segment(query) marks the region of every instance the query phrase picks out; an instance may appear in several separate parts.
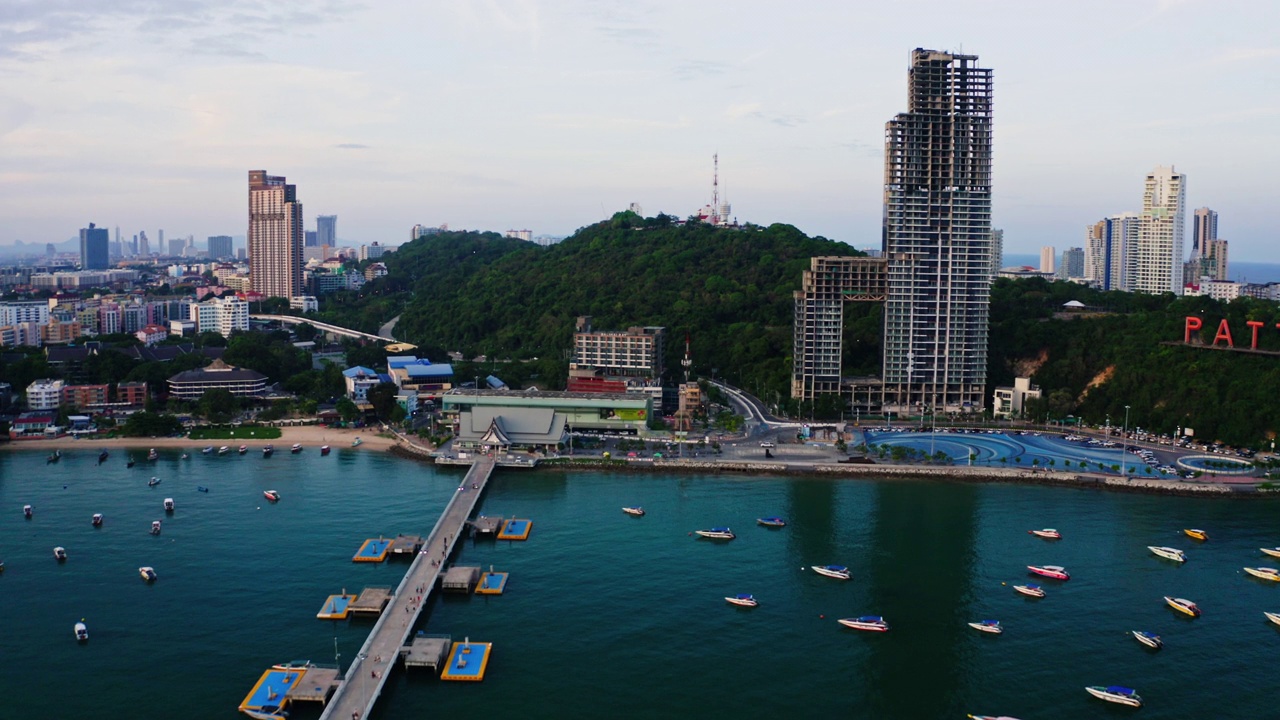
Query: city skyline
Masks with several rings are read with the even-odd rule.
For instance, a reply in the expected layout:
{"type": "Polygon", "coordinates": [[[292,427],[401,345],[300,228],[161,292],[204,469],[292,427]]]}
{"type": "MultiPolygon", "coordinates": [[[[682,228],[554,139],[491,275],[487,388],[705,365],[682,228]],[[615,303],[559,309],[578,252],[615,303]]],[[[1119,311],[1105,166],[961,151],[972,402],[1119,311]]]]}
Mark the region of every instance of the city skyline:
{"type": "Polygon", "coordinates": [[[1234,260],[1264,260],[1275,233],[1265,172],[1280,156],[1273,128],[1280,111],[1263,92],[1280,65],[1280,47],[1268,31],[1280,22],[1280,7],[1249,1],[1225,7],[1187,0],[1049,7],[997,2],[986,6],[809,4],[798,7],[710,3],[698,9],[715,23],[688,23],[686,7],[673,4],[395,3],[363,6],[303,2],[284,10],[248,1],[221,3],[193,0],[173,9],[126,1],[101,10],[91,3],[24,4],[0,20],[0,64],[8,92],[0,95],[0,244],[64,242],[84,223],[64,214],[69,206],[105,227],[166,228],[177,236],[244,235],[242,175],[247,168],[272,167],[304,187],[313,214],[342,215],[346,242],[400,244],[415,223],[497,231],[526,226],[536,234],[564,235],[634,203],[685,218],[711,200],[711,155],[720,153],[720,190],[743,222],[782,222],[865,249],[879,246],[884,119],[903,106],[900,76],[917,46],[978,54],[997,74],[1001,103],[994,162],[993,227],[1003,229],[1009,254],[1078,244],[1080,226],[1139,206],[1135,186],[1156,165],[1175,165],[1189,176],[1186,203],[1219,211],[1234,260]],[[1195,104],[1157,103],[1141,89],[1152,82],[1152,57],[1160,57],[1160,80],[1198,89],[1195,104]],[[1043,28],[1054,28],[1054,44],[1044,43],[1043,28]]]}

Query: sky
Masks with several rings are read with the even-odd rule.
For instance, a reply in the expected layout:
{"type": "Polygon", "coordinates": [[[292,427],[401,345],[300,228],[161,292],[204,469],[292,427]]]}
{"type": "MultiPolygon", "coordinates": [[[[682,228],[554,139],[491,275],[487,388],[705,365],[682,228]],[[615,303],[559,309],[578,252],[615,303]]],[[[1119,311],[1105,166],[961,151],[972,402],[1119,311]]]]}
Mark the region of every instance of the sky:
{"type": "Polygon", "coordinates": [[[1140,210],[1144,175],[1157,165],[1173,165],[1187,176],[1187,208],[1213,207],[1234,260],[1273,261],[1280,148],[1280,4],[1269,0],[1076,0],[1072,2],[887,0],[612,2],[513,0],[0,0],[0,242],[62,242],[90,223],[149,236],[244,234],[247,223],[247,171],[260,168],[296,184],[310,230],[318,214],[337,214],[337,235],[350,243],[400,244],[414,225],[566,235],[637,202],[646,214],[689,215],[711,200],[712,156],[718,152],[720,188],[740,222],[783,223],[861,248],[880,247],[884,123],[905,109],[909,52],[920,47],[976,54],[995,76],[993,226],[1004,228],[1006,253],[1082,245],[1086,225],[1112,213],[1140,210]]]}

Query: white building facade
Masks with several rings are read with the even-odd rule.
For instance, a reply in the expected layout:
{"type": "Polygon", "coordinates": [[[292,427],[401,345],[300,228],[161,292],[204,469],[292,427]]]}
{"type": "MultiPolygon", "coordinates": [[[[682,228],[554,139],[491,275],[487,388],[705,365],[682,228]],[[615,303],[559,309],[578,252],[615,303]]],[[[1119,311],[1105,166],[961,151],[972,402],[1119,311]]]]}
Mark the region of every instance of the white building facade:
{"type": "Polygon", "coordinates": [[[228,338],[234,331],[249,331],[249,303],[234,297],[225,297],[212,299],[199,303],[196,307],[197,332],[213,332],[228,338]]]}
{"type": "Polygon", "coordinates": [[[1185,175],[1176,172],[1173,167],[1158,166],[1146,176],[1142,210],[1139,221],[1138,238],[1133,254],[1133,291],[1155,294],[1169,292],[1181,294],[1183,287],[1183,252],[1185,229],[1185,175]]]}

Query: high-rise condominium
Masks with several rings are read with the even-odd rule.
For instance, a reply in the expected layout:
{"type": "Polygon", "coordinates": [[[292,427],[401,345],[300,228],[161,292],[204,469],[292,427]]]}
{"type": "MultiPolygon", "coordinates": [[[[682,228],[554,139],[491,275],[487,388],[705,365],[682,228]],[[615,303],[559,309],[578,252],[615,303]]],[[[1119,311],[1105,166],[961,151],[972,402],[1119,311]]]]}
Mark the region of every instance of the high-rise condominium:
{"type": "Polygon", "coordinates": [[[317,218],[316,244],[320,246],[327,246],[331,248],[336,246],[336,227],[337,215],[319,215],[317,218]]]}
{"type": "Polygon", "coordinates": [[[1193,238],[1192,257],[1200,257],[1208,254],[1209,241],[1217,239],[1218,213],[1207,207],[1202,207],[1194,211],[1193,238]]]}
{"type": "Polygon", "coordinates": [[[1084,260],[1084,276],[1095,283],[1099,289],[1130,291],[1133,273],[1133,250],[1138,240],[1139,216],[1134,212],[1116,214],[1087,227],[1084,260]]]}
{"type": "Polygon", "coordinates": [[[89,223],[89,227],[80,229],[80,246],[81,270],[101,269],[109,268],[109,246],[110,240],[109,231],[105,228],[97,228],[94,223],[89,223]]]}
{"type": "Polygon", "coordinates": [[[1061,261],[1057,270],[1057,277],[1065,280],[1075,278],[1084,278],[1085,253],[1083,248],[1075,247],[1063,251],[1061,257],[1061,261]]]}
{"type": "Polygon", "coordinates": [[[991,209],[992,133],[992,70],[978,67],[978,56],[918,49],[912,52],[908,83],[908,110],[886,124],[883,248],[887,261],[887,296],[885,308],[883,378],[886,408],[965,410],[982,408],[986,375],[992,254],[991,209]]]}
{"type": "Polygon", "coordinates": [[[232,249],[233,241],[232,236],[210,236],[208,239],[208,254],[210,258],[215,259],[231,258],[234,254],[232,249]]]}
{"type": "Polygon", "coordinates": [[[1053,274],[1055,271],[1055,255],[1056,249],[1052,246],[1042,246],[1040,254],[1040,261],[1039,272],[1046,274],[1053,274]]]}
{"type": "Polygon", "coordinates": [[[1001,268],[1003,260],[1003,229],[992,229],[991,234],[991,279],[994,281],[1001,268]]]}
{"type": "Polygon", "coordinates": [[[1226,280],[1228,276],[1227,241],[1218,238],[1218,213],[1206,207],[1195,210],[1193,222],[1193,248],[1186,267],[1194,274],[1184,279],[1188,282],[1198,282],[1201,277],[1207,277],[1217,280],[1226,280]]]}
{"type": "Polygon", "coordinates": [[[296,185],[287,184],[284,176],[268,176],[264,170],[251,170],[249,174],[249,222],[247,240],[250,267],[251,289],[268,297],[294,297],[302,294],[303,208],[296,196],[296,185]]]}
{"type": "Polygon", "coordinates": [[[138,235],[137,255],[145,256],[149,256],[151,252],[148,239],[145,231],[140,231],[138,235]]]}
{"type": "Polygon", "coordinates": [[[1132,259],[1134,272],[1131,290],[1138,292],[1181,294],[1183,286],[1183,252],[1185,217],[1185,175],[1176,172],[1173,167],[1158,166],[1146,176],[1142,210],[1139,221],[1138,236],[1132,259]]]}

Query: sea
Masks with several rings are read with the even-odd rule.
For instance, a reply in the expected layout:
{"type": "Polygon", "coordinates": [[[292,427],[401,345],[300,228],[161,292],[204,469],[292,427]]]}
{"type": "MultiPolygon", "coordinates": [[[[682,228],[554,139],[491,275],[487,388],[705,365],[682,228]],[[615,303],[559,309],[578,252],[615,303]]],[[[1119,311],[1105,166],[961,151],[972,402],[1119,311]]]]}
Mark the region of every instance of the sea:
{"type": "MultiPolygon", "coordinates": [[[[1275,263],[1251,262],[1230,260],[1228,264],[1228,276],[1231,281],[1246,283],[1263,284],[1280,282],[1280,264],[1275,263]]],[[[1030,254],[1008,253],[1003,256],[1002,267],[1015,266],[1029,266],[1039,268],[1039,254],[1030,254]]],[[[1054,261],[1060,261],[1060,254],[1054,261]]]]}
{"type": "MultiPolygon", "coordinates": [[[[1142,718],[1276,718],[1274,670],[1280,635],[1262,611],[1280,612],[1280,585],[1250,578],[1241,567],[1273,564],[1257,548],[1280,545],[1280,507],[1274,501],[1169,497],[1009,484],[591,471],[498,470],[482,500],[481,513],[531,519],[532,535],[524,542],[466,541],[451,560],[511,573],[502,596],[436,596],[419,629],[494,644],[482,683],[444,682],[428,671],[395,670],[374,716],[378,718],[742,718],[834,716],[849,718],[964,718],[967,712],[1023,718],[1128,717],[1134,711],[1090,698],[1087,684],[1135,687],[1145,700],[1142,718]],[[1066,582],[1039,580],[1048,596],[1037,601],[1014,593],[1029,564],[1063,564],[1073,576],[1066,582]],[[892,628],[881,635],[842,628],[837,618],[881,614],[892,628]],[[1164,595],[1193,599],[1204,611],[1196,620],[1165,606],[1164,595]],[[728,542],[697,539],[693,530],[728,525],[738,536],[728,542]],[[1189,560],[1182,566],[1152,555],[1149,544],[1182,548],[1189,560]],[[849,566],[848,582],[819,576],[809,568],[825,563],[849,566]],[[1129,634],[1134,629],[1159,633],[1165,649],[1148,651],[1129,634]],[[743,610],[724,601],[735,593],[754,593],[760,606],[743,610]],[[1004,635],[978,633],[967,622],[1001,620],[1004,635]],[[1061,530],[1061,541],[1041,540],[1027,531],[1047,526],[1061,530]],[[781,530],[757,526],[756,517],[786,517],[781,530]],[[1211,539],[1197,544],[1180,530],[1203,527],[1211,539]],[[637,519],[620,510],[634,504],[648,512],[637,519]]],[[[218,457],[163,449],[159,461],[126,467],[123,449],[99,466],[93,448],[66,451],[56,465],[36,451],[0,452],[0,602],[3,614],[0,716],[121,719],[152,717],[228,720],[266,667],[295,658],[349,666],[373,622],[316,620],[327,594],[398,583],[407,562],[352,563],[365,538],[429,532],[463,473],[368,450],[218,457]],[[91,639],[77,644],[72,626],[83,617],[91,639]],[[146,564],[159,578],[146,585],[137,573],[146,564]],[[52,547],[65,546],[69,559],[55,563],[52,547]],[[266,488],[280,492],[278,504],[263,502],[266,488]],[[159,537],[147,532],[157,518],[164,524],[159,537]],[[166,496],[177,504],[170,516],[161,507],[166,496]]],[[[294,704],[291,719],[318,717],[319,705],[294,704]]]]}

